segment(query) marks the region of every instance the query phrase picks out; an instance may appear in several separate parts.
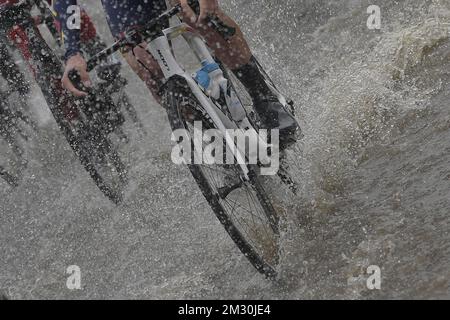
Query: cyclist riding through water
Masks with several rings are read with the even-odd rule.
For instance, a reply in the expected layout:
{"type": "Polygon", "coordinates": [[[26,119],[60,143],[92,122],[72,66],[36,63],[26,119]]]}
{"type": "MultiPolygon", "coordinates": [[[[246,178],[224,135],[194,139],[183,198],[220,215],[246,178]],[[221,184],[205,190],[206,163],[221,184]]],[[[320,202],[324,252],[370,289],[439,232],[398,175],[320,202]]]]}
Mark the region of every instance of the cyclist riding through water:
{"type": "MultiPolygon", "coordinates": [[[[296,135],[298,126],[294,116],[287,110],[288,104],[256,60],[236,23],[219,9],[217,0],[173,0],[174,8],[163,13],[166,8],[164,0],[102,0],[111,31],[118,40],[114,45],[90,59],[88,68],[83,54],[81,17],[81,11],[76,0],[60,0],[55,2],[66,48],[65,69],[62,81],[59,72],[63,64],[58,55],[50,49],[39,33],[27,8],[28,0],[23,0],[24,4],[10,9],[4,16],[9,28],[15,23],[20,25],[21,16],[25,16],[25,24],[28,37],[37,41],[30,41],[30,51],[38,71],[35,78],[58,124],[83,165],[102,192],[117,204],[121,204],[128,179],[127,171],[115,147],[101,130],[101,122],[89,123],[89,113],[108,102],[108,95],[101,91],[99,82],[90,90],[86,90],[80,81],[86,86],[91,86],[87,70],[94,70],[110,56],[120,50],[132,68],[146,84],[158,101],[162,101],[167,109],[168,119],[173,130],[186,129],[187,138],[195,137],[195,123],[198,119],[208,128],[217,129],[221,132],[236,128],[246,131],[259,128],[245,109],[236,90],[236,78],[245,86],[253,101],[254,109],[259,116],[263,127],[280,129],[281,146],[283,146],[283,135],[296,135]],[[170,40],[182,34],[203,67],[193,78],[179,66],[170,47],[170,40]],[[60,111],[65,105],[78,107],[80,115],[77,121],[64,121],[60,111]],[[182,24],[168,30],[168,18],[179,13],[191,29],[182,24]],[[75,95],[87,97],[76,102],[63,92],[63,86],[75,95]],[[209,87],[204,76],[206,72],[207,80],[217,80],[222,82],[218,91],[214,86],[209,87]],[[212,55],[199,36],[193,34],[192,29],[196,29],[210,47],[212,55]],[[156,54],[157,63],[150,52],[156,54]],[[166,30],[166,34],[161,34],[161,29],[166,30]],[[149,45],[141,39],[148,39],[149,45]]],[[[261,173],[263,166],[241,163],[251,153],[237,148],[239,143],[227,135],[224,139],[238,164],[190,164],[189,169],[211,208],[241,251],[257,270],[271,279],[276,279],[280,258],[280,217],[264,187],[261,173]]]]}
{"type": "MultiPolygon", "coordinates": [[[[204,38],[216,57],[226,65],[237,77],[246,88],[252,98],[255,110],[259,116],[264,127],[268,129],[279,129],[281,140],[287,135],[292,135],[298,128],[298,124],[294,117],[284,109],[277,96],[269,86],[241,31],[236,23],[220,9],[217,0],[200,0],[200,13],[198,17],[188,4],[188,0],[171,0],[171,4],[175,5],[180,2],[183,10],[182,20],[198,31],[204,38]],[[236,33],[232,38],[225,39],[215,30],[207,24],[207,19],[211,16],[215,16],[227,25],[236,29],[236,33]]],[[[102,2],[110,29],[114,37],[118,38],[129,29],[145,25],[150,20],[156,17],[167,9],[165,0],[102,0],[102,2]]],[[[62,81],[64,87],[78,97],[86,96],[86,93],[76,88],[69,78],[70,71],[75,70],[79,72],[83,84],[87,87],[91,86],[89,75],[87,71],[86,61],[80,50],[80,30],[69,26],[68,21],[74,13],[73,8],[78,5],[78,0],[56,0],[54,6],[58,14],[64,36],[64,42],[66,50],[66,64],[65,71],[62,81]]],[[[142,43],[129,52],[124,52],[124,57],[132,69],[145,83],[157,101],[161,102],[160,90],[163,74],[158,64],[148,51],[146,43],[142,43]]]]}

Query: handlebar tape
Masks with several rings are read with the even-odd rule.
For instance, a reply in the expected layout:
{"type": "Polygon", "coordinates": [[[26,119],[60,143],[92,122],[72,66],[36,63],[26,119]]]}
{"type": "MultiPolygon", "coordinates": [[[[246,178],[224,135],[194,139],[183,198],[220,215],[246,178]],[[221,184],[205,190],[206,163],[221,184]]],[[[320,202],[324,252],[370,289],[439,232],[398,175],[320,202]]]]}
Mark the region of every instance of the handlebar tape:
{"type": "Polygon", "coordinates": [[[84,92],[89,92],[89,88],[83,85],[82,80],[81,82],[81,77],[78,71],[76,70],[71,70],[68,75],[68,77],[71,82],[75,87],[77,89],[84,92]]]}

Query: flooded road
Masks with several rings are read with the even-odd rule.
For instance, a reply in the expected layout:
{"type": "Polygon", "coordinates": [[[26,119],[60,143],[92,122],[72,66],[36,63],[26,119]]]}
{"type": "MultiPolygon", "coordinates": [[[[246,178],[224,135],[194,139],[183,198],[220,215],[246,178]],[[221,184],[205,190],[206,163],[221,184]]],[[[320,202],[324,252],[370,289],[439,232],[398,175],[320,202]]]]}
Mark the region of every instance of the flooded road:
{"type": "MultiPolygon", "coordinates": [[[[259,275],[239,252],[211,211],[187,169],[170,162],[171,147],[169,126],[163,109],[157,105],[141,83],[125,68],[126,77],[130,80],[129,93],[145,124],[147,135],[141,137],[131,125],[127,130],[133,140],[121,152],[130,169],[130,185],[124,204],[117,207],[104,198],[86,174],[53,122],[37,89],[32,99],[42,128],[26,149],[29,163],[22,185],[13,190],[0,180],[0,290],[13,299],[135,298],[156,299],[182,298],[297,299],[450,298],[450,0],[377,1],[382,13],[381,30],[369,30],[366,24],[369,1],[355,0],[328,1],[290,0],[282,1],[230,0],[222,5],[241,25],[256,55],[283,91],[296,102],[297,116],[306,137],[290,155],[290,171],[301,187],[296,197],[281,190],[275,194],[286,206],[289,228],[284,238],[280,280],[271,283],[259,275]],[[65,269],[71,265],[80,266],[82,276],[82,290],[67,290],[65,269]],[[378,266],[381,272],[381,290],[368,290],[366,283],[368,266],[378,266]]],[[[86,8],[95,18],[100,33],[111,40],[99,6],[90,3],[86,8]]]]}

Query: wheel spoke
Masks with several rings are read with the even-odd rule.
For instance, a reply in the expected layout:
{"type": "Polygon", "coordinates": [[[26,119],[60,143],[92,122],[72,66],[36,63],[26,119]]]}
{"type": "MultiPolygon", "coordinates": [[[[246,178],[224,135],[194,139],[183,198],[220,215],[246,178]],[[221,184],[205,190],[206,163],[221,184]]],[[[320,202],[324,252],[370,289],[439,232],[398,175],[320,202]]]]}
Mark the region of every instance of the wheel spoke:
{"type": "MultiPolygon", "coordinates": [[[[224,224],[225,228],[241,250],[250,261],[260,272],[273,276],[278,262],[278,237],[277,226],[272,224],[276,213],[269,201],[264,189],[258,184],[257,180],[251,182],[242,180],[242,171],[240,166],[236,164],[219,164],[215,165],[193,164],[191,170],[197,182],[201,188],[219,219],[224,224]]],[[[185,119],[185,113],[181,112],[180,108],[187,108],[181,101],[177,101],[177,111],[168,115],[174,130],[182,124],[188,131],[192,139],[194,132],[193,119],[185,119]]],[[[198,119],[201,114],[197,114],[197,121],[203,120],[203,128],[214,128],[213,124],[207,119],[198,119]]],[[[188,109],[196,109],[194,105],[188,109]]],[[[170,97],[175,100],[173,93],[170,97]]],[[[172,88],[171,92],[176,91],[172,88]]]]}

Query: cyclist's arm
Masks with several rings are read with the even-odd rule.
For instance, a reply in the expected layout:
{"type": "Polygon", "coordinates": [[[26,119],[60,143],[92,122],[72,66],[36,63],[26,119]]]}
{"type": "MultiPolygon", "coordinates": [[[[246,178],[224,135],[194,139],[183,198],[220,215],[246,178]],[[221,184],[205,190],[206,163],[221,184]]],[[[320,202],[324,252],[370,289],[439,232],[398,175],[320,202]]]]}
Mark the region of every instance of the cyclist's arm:
{"type": "MultiPolygon", "coordinates": [[[[77,17],[78,21],[78,25],[75,23],[74,14],[76,14],[75,7],[73,6],[78,6],[78,0],[56,0],[54,6],[55,9],[58,15],[58,19],[60,23],[66,52],[65,56],[66,60],[75,55],[80,53],[80,36],[81,32],[80,27],[80,16],[77,17]]],[[[78,9],[78,13],[80,12],[78,9]]]]}
{"type": "MultiPolygon", "coordinates": [[[[64,87],[76,96],[85,96],[86,93],[77,89],[69,79],[69,75],[70,71],[75,70],[80,74],[81,80],[85,87],[90,87],[90,82],[89,75],[86,69],[86,62],[81,54],[80,45],[80,36],[81,32],[80,27],[73,26],[73,15],[75,13],[72,6],[78,6],[78,0],[56,0],[54,7],[58,14],[58,18],[60,22],[66,51],[65,57],[66,59],[66,66],[62,81],[64,87]]],[[[82,19],[79,16],[78,19],[82,19]]],[[[79,21],[80,25],[81,21],[79,21]]]]}

